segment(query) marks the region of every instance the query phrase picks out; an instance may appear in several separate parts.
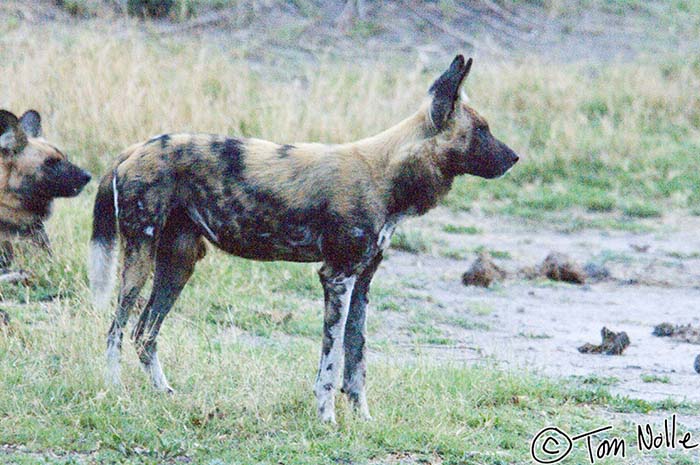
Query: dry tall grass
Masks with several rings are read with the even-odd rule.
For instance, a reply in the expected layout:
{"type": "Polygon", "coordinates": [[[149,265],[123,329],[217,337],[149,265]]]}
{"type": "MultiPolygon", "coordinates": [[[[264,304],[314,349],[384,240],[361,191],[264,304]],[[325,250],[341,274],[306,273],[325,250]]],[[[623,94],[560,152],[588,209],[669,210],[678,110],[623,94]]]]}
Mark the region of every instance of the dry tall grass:
{"type": "MultiPolygon", "coordinates": [[[[209,46],[204,40],[156,41],[133,35],[123,39],[109,38],[91,31],[45,37],[20,31],[2,38],[3,79],[0,83],[0,106],[19,112],[31,106],[43,113],[48,137],[60,142],[77,161],[98,172],[125,146],[156,134],[175,131],[200,131],[259,137],[282,142],[309,140],[340,142],[366,136],[390,126],[417,109],[429,85],[441,69],[425,70],[386,63],[327,64],[297,68],[291,73],[282,65],[253,68],[243,57],[245,51],[209,46]]],[[[621,167],[672,154],[667,152],[686,142],[698,143],[700,133],[700,59],[685,63],[678,59],[659,64],[626,64],[602,68],[590,65],[544,66],[534,62],[519,64],[490,63],[477,59],[468,83],[473,105],[489,119],[494,133],[526,156],[523,165],[547,162],[590,161],[621,167]]]]}

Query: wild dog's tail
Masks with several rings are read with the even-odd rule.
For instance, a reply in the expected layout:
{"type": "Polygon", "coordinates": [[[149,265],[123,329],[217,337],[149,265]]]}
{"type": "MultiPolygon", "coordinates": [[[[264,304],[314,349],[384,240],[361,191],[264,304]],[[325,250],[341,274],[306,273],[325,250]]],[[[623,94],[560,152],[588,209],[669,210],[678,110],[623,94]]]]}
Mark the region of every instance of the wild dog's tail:
{"type": "Polygon", "coordinates": [[[100,184],[96,196],[93,215],[93,228],[91,240],[89,263],[89,277],[94,305],[98,308],[103,308],[108,304],[114,284],[114,280],[116,273],[116,265],[115,252],[117,236],[118,202],[118,196],[116,186],[116,170],[110,174],[105,175],[100,184]]]}

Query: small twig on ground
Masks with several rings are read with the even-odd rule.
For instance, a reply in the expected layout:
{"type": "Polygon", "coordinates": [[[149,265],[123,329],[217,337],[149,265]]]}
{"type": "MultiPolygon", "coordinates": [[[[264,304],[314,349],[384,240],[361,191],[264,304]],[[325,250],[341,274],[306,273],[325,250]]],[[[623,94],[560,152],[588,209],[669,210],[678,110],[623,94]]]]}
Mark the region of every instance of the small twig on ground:
{"type": "Polygon", "coordinates": [[[206,27],[227,22],[233,18],[236,12],[235,8],[225,10],[207,13],[195,19],[193,19],[184,23],[169,25],[160,27],[155,32],[160,35],[172,35],[195,29],[206,27]]]}

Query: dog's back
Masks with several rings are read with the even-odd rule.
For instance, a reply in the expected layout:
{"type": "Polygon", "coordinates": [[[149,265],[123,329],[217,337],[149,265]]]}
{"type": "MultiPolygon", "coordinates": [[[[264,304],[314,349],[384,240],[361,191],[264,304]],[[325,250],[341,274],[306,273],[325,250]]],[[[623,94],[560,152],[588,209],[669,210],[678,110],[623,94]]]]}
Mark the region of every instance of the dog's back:
{"type": "MultiPolygon", "coordinates": [[[[377,230],[382,226],[375,223],[377,203],[370,195],[376,193],[367,164],[357,155],[323,144],[280,145],[257,139],[240,139],[214,135],[194,134],[161,135],[127,149],[101,184],[105,205],[115,202],[119,213],[119,229],[122,235],[135,239],[150,240],[158,235],[173,210],[181,209],[198,225],[204,237],[227,252],[248,258],[265,260],[321,261],[324,236],[339,235],[338,228],[356,228],[356,235],[362,235],[364,230],[377,230]]],[[[113,214],[114,208],[104,213],[113,214]]]]}

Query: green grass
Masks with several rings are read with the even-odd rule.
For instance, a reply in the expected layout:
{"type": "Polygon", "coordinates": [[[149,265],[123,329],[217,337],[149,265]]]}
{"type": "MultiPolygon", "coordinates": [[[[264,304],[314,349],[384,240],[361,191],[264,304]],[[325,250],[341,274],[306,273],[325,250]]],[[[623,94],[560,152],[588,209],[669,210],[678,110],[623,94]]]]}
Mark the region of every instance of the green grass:
{"type": "Polygon", "coordinates": [[[465,260],[471,256],[471,252],[467,250],[460,248],[456,248],[449,247],[445,248],[441,248],[439,251],[440,256],[451,259],[456,260],[465,260]]]}
{"type": "Polygon", "coordinates": [[[662,213],[659,207],[650,203],[636,202],[638,203],[632,203],[624,207],[623,210],[624,214],[632,217],[643,218],[654,218],[662,216],[662,213]]]}
{"type": "Polygon", "coordinates": [[[429,251],[433,241],[428,237],[427,233],[422,230],[414,228],[408,228],[404,229],[399,229],[393,236],[391,242],[391,247],[395,249],[413,253],[425,253],[429,251]]]}
{"type": "Polygon", "coordinates": [[[670,381],[669,377],[667,376],[651,375],[644,374],[640,376],[641,380],[645,383],[657,383],[668,384],[670,381]]]}
{"type": "Polygon", "coordinates": [[[590,375],[586,376],[578,376],[572,377],[581,383],[585,385],[599,386],[609,386],[613,385],[618,384],[620,380],[616,377],[606,376],[604,377],[596,375],[590,375]]]}
{"type": "Polygon", "coordinates": [[[547,339],[551,339],[553,336],[544,333],[524,332],[519,332],[517,336],[522,337],[528,339],[538,340],[547,339]]]}
{"type": "Polygon", "coordinates": [[[488,249],[483,246],[479,246],[474,249],[474,253],[478,254],[483,253],[488,253],[491,257],[499,259],[511,259],[512,257],[508,251],[504,251],[492,249],[488,249]]]}
{"type": "Polygon", "coordinates": [[[474,226],[469,226],[449,224],[444,224],[441,231],[452,234],[463,234],[474,235],[482,233],[481,229],[474,226]]]}
{"type": "MultiPolygon", "coordinates": [[[[17,375],[36,379],[31,385],[23,385],[18,376],[4,377],[0,401],[4,442],[23,444],[36,451],[90,451],[96,461],[128,460],[134,463],[157,463],[187,457],[200,464],[216,459],[226,463],[330,463],[363,461],[402,450],[425,455],[436,450],[448,463],[466,460],[468,454],[478,454],[485,463],[496,463],[501,453],[512,460],[526,460],[528,439],[541,425],[554,423],[577,429],[594,424],[585,405],[571,400],[566,388],[532,378],[449,366],[432,366],[422,363],[400,367],[378,363],[370,371],[382,379],[370,384],[376,421],[365,423],[350,416],[343,401],[339,407],[339,427],[330,428],[317,424],[310,399],[314,348],[308,344],[282,348],[254,349],[236,344],[224,344],[219,352],[199,349],[194,366],[170,370],[179,377],[177,395],[166,397],[153,393],[135,368],[126,372],[131,378],[124,391],[106,391],[90,370],[69,367],[64,357],[51,351],[31,364],[20,364],[17,375]],[[519,396],[528,398],[526,403],[512,401],[519,396]],[[51,378],[38,385],[36,377],[51,378]],[[47,370],[45,374],[36,374],[36,370],[47,370]],[[490,434],[481,434],[486,427],[490,434]]],[[[3,369],[19,360],[13,350],[4,354],[3,369]]]]}
{"type": "MultiPolygon", "coordinates": [[[[367,424],[351,415],[344,400],[338,403],[339,427],[333,428],[317,424],[311,390],[320,345],[322,300],[315,266],[259,263],[227,257],[210,250],[164,325],[159,340],[159,353],[176,394],[168,397],[154,392],[140,369],[128,336],[124,343],[123,388],[108,388],[102,381],[104,339],[112,311],[94,311],[88,301],[84,260],[89,230],[90,192],[72,200],[58,202],[55,215],[48,224],[55,251],[54,257],[42,259],[19,248],[16,266],[32,270],[34,284],[28,287],[0,286],[3,301],[13,320],[10,329],[0,329],[0,443],[24,447],[38,456],[14,452],[11,460],[27,463],[57,454],[64,459],[48,458],[48,463],[116,462],[125,463],[161,463],[189,458],[195,463],[314,463],[361,462],[403,451],[419,456],[437,453],[448,463],[467,460],[475,454],[481,464],[526,460],[529,437],[546,424],[557,423],[579,430],[596,423],[588,406],[596,400],[571,401],[571,388],[528,375],[503,372],[489,368],[439,364],[420,358],[400,363],[372,362],[369,368],[370,401],[375,421],[367,424]],[[58,296],[49,302],[41,302],[45,287],[58,296]],[[527,402],[512,402],[517,397],[527,397],[527,402]]],[[[416,316],[416,344],[453,344],[438,331],[431,331],[430,314],[424,311],[416,316]]],[[[403,290],[379,288],[375,303],[400,301],[403,290]]],[[[490,313],[492,309],[478,307],[476,313],[490,313]]],[[[459,320],[460,326],[469,326],[468,320],[459,320]]]]}
{"type": "Polygon", "coordinates": [[[536,209],[519,207],[513,204],[498,208],[487,208],[488,214],[499,215],[508,215],[520,218],[534,224],[545,224],[562,232],[569,233],[589,229],[617,230],[638,233],[651,232],[658,229],[658,224],[648,221],[649,219],[628,216],[616,213],[601,213],[591,214],[582,212],[576,207],[565,210],[551,211],[544,211],[536,209]]]}
{"type": "Polygon", "coordinates": [[[670,251],[665,254],[669,257],[681,260],[693,259],[697,259],[700,258],[700,252],[688,252],[690,253],[675,251],[670,251]]]}
{"type": "Polygon", "coordinates": [[[456,316],[445,316],[440,320],[446,324],[455,326],[463,329],[472,330],[476,330],[485,331],[491,328],[488,324],[480,322],[475,321],[471,318],[464,316],[454,315],[456,316]]]}
{"type": "Polygon", "coordinates": [[[605,265],[608,263],[619,263],[628,265],[632,263],[634,259],[632,255],[624,252],[620,252],[608,250],[604,250],[594,256],[589,260],[592,262],[601,265],[605,265]]]}
{"type": "Polygon", "coordinates": [[[473,314],[480,316],[486,316],[490,315],[495,312],[496,309],[490,304],[482,302],[474,302],[469,307],[469,311],[473,314]]]}
{"type": "MultiPolygon", "coordinates": [[[[321,293],[314,266],[258,263],[226,257],[212,250],[202,262],[162,329],[158,348],[166,371],[177,393],[169,397],[154,392],[140,369],[130,341],[124,341],[123,388],[108,388],[102,381],[104,339],[111,312],[93,310],[88,302],[84,259],[89,229],[89,194],[59,204],[48,228],[55,247],[54,257],[37,262],[37,257],[19,251],[16,264],[32,271],[33,279],[59,296],[48,303],[32,288],[1,286],[4,304],[13,319],[10,329],[0,329],[0,443],[21,446],[38,455],[15,452],[10,457],[18,463],[32,463],[42,456],[50,463],[116,462],[152,464],[190,459],[195,463],[275,463],[306,464],[363,463],[403,452],[419,458],[437,454],[447,463],[523,463],[528,460],[528,441],[541,428],[552,423],[573,431],[582,431],[603,421],[590,407],[634,411],[678,406],[643,404],[612,396],[599,389],[575,388],[570,384],[547,381],[529,374],[504,372],[490,367],[442,363],[420,356],[404,361],[373,360],[369,367],[370,403],[375,420],[368,423],[353,417],[345,401],[339,400],[337,428],[317,424],[311,390],[317,362],[321,329],[321,293]],[[17,303],[16,297],[24,291],[26,304],[17,303]]],[[[442,317],[425,308],[412,314],[416,344],[450,345],[454,342],[435,328],[434,322],[482,330],[466,316],[442,317]]],[[[379,287],[374,304],[401,301],[403,290],[379,287]]],[[[473,313],[486,316],[494,311],[489,305],[469,305],[473,313]]],[[[389,340],[381,348],[391,354],[396,349],[389,340]]],[[[582,459],[582,449],[573,456],[582,459]]]]}

